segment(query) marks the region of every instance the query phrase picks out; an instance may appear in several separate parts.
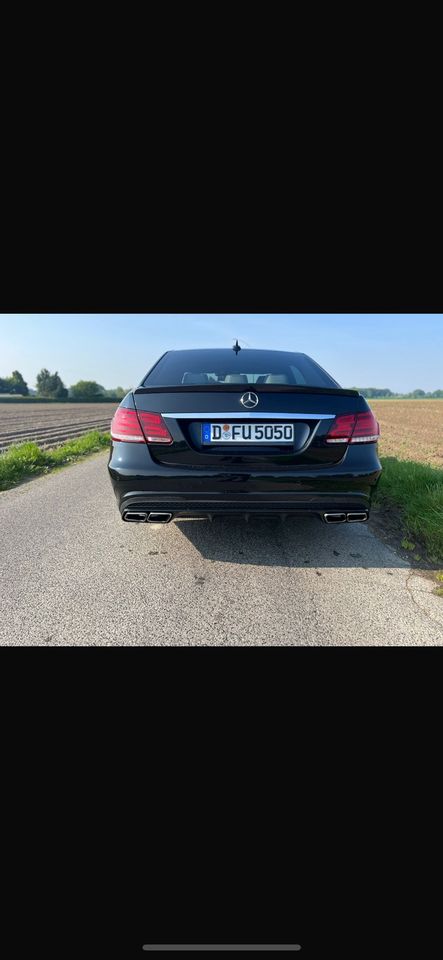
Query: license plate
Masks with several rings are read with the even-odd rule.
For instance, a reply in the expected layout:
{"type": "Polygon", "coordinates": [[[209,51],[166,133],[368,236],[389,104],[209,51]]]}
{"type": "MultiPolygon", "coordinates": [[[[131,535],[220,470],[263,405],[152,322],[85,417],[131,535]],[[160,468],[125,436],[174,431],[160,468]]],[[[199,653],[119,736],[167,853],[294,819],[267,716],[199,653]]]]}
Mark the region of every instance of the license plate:
{"type": "Polygon", "coordinates": [[[272,443],[289,444],[294,442],[294,424],[250,423],[203,423],[202,428],[202,440],[203,444],[218,443],[256,443],[267,444],[272,443]]]}

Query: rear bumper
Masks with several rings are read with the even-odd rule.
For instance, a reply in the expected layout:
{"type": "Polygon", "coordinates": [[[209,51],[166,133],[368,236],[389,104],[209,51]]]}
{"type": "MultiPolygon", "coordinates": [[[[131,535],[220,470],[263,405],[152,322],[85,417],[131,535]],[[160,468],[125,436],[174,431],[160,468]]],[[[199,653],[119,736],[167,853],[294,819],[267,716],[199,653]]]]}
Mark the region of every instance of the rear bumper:
{"type": "Polygon", "coordinates": [[[381,468],[375,445],[368,445],[365,450],[350,448],[342,462],[331,467],[241,473],[161,466],[151,459],[148,449],[142,445],[113,443],[108,468],[121,516],[128,510],[171,513],[173,518],[210,516],[218,514],[245,515],[270,515],[274,514],[297,515],[320,514],[339,512],[369,512],[372,493],[379,479],[381,468]]]}
{"type": "Polygon", "coordinates": [[[271,493],[241,494],[236,493],[224,498],[221,494],[197,494],[187,491],[182,494],[167,494],[135,492],[119,497],[117,492],[117,500],[121,515],[128,510],[147,512],[167,512],[172,514],[173,518],[182,517],[204,516],[218,514],[297,514],[301,515],[333,512],[370,511],[370,495],[361,490],[335,491],[330,488],[316,491],[292,493],[276,491],[271,493]]]}
{"type": "Polygon", "coordinates": [[[208,501],[191,502],[183,505],[174,501],[149,501],[138,498],[132,498],[120,503],[120,512],[123,520],[136,520],[140,522],[168,522],[172,520],[190,518],[207,518],[211,519],[215,516],[236,516],[246,519],[253,517],[277,517],[284,519],[314,515],[319,516],[328,523],[364,521],[369,519],[370,503],[360,500],[335,501],[331,499],[327,502],[316,501],[308,505],[282,501],[263,502],[249,501],[238,502],[208,501]]]}

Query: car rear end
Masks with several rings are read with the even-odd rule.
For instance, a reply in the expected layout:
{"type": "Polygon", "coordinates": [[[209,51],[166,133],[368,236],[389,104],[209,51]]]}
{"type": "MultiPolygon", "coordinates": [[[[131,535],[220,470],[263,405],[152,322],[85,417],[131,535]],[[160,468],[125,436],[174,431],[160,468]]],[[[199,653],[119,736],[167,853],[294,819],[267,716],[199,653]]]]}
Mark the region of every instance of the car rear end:
{"type": "Polygon", "coordinates": [[[319,515],[327,522],[364,522],[369,516],[371,496],[381,471],[377,453],[378,425],[365,399],[355,390],[344,390],[309,357],[277,351],[243,351],[239,356],[231,351],[173,351],[160,360],[139,387],[125,397],[113,420],[109,471],[122,518],[128,522],[168,522],[174,518],[237,514],[319,515]]]}

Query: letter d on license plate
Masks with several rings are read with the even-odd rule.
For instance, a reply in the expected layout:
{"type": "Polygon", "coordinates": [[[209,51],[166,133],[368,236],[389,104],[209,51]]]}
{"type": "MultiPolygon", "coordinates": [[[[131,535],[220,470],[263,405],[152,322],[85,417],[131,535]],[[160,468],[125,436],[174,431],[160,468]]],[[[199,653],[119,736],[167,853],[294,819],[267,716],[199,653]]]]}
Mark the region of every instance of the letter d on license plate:
{"type": "Polygon", "coordinates": [[[203,423],[202,428],[202,440],[204,444],[220,442],[254,443],[269,444],[269,443],[290,444],[294,442],[294,424],[250,423],[237,423],[203,423]]]}

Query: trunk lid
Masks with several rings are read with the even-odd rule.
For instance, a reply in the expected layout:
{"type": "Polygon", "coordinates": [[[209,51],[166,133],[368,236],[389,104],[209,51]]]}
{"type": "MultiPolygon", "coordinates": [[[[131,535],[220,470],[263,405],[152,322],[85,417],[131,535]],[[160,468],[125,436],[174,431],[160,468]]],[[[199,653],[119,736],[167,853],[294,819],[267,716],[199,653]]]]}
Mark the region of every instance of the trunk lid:
{"type": "Polygon", "coordinates": [[[133,393],[136,410],[162,414],[173,440],[172,444],[149,444],[151,455],[156,462],[173,467],[183,466],[220,469],[224,471],[292,469],[296,466],[328,466],[341,460],[347,446],[340,444],[326,444],[324,439],[336,415],[369,410],[365,400],[357,391],[327,388],[293,387],[286,385],[251,385],[251,390],[258,398],[258,404],[251,410],[245,409],[240,402],[246,388],[226,385],[220,386],[139,387],[133,393]],[[294,427],[294,442],[255,445],[242,443],[205,445],[202,438],[202,425],[207,422],[222,423],[292,423],[294,427]]]}

